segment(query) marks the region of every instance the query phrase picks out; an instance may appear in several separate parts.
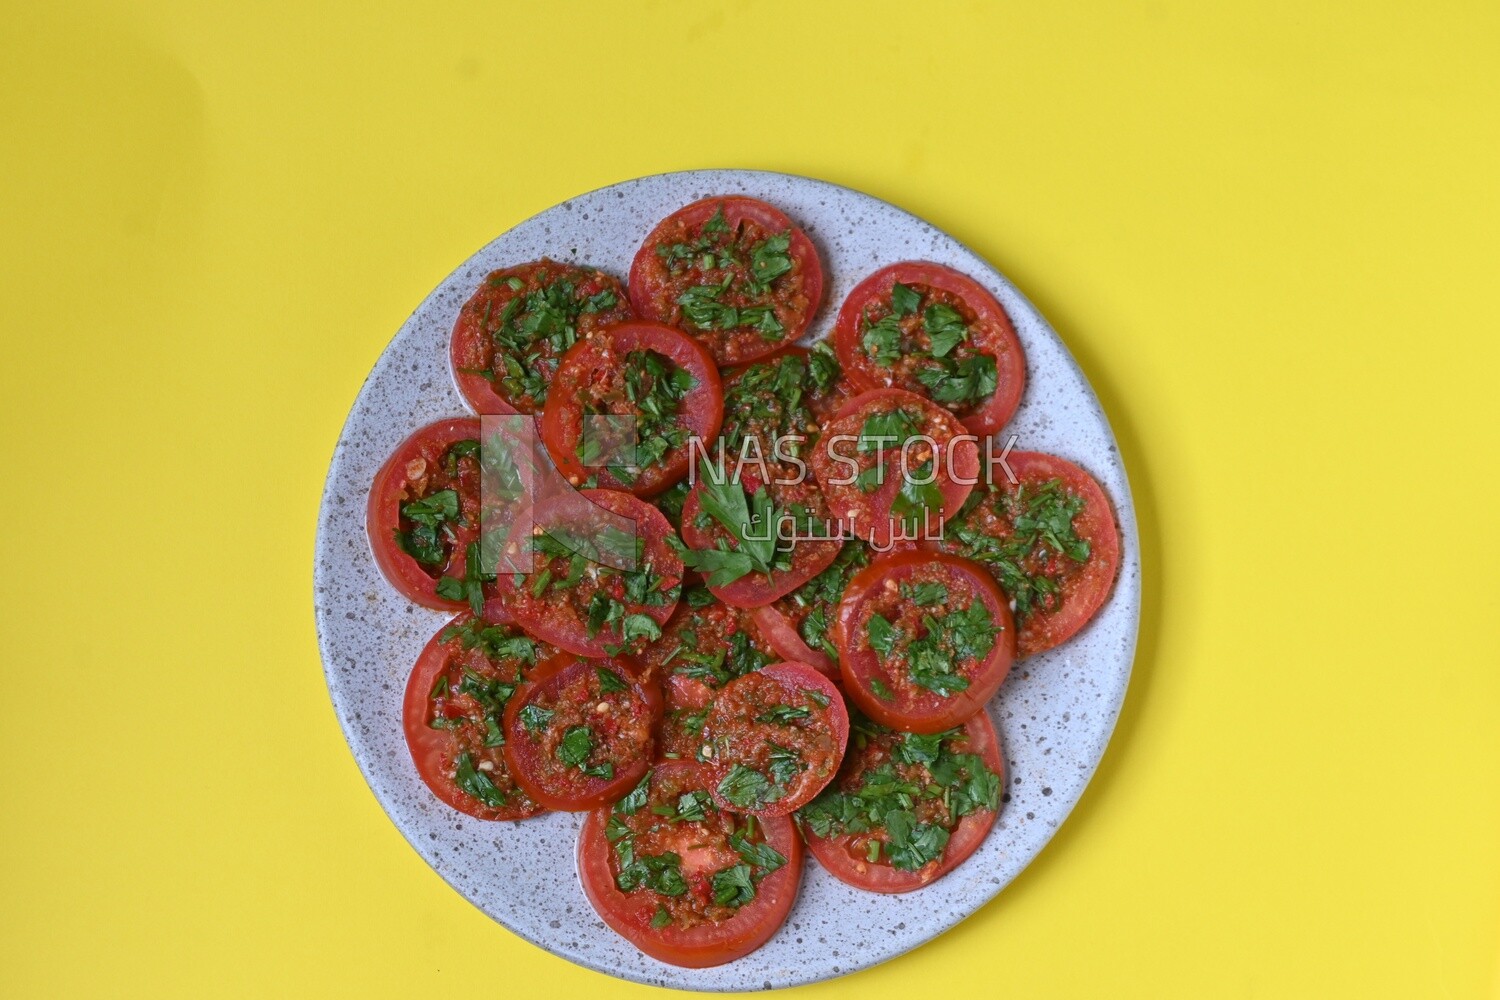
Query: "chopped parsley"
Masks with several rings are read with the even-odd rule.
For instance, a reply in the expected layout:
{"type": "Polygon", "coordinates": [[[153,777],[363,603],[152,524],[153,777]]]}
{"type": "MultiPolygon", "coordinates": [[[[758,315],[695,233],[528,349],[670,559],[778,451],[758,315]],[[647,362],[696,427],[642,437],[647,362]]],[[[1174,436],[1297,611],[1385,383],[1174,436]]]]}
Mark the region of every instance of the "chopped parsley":
{"type": "Polygon", "coordinates": [[[1084,509],[1085,499],[1065,490],[1060,480],[1053,479],[1036,486],[1023,484],[1012,494],[992,486],[983,492],[977,491],[947,531],[963,555],[986,564],[1012,602],[1018,623],[1037,610],[1050,610],[1060,588],[1046,572],[1029,572],[1027,566],[1034,555],[1049,561],[1051,556],[1062,556],[1076,563],[1086,562],[1091,552],[1088,540],[1078,537],[1072,522],[1084,509]],[[980,504],[992,498],[1011,522],[1012,534],[1000,539],[979,529],[970,513],[980,504]]]}
{"type": "MultiPolygon", "coordinates": [[[[527,294],[512,297],[494,317],[492,303],[486,306],[480,325],[494,338],[496,368],[472,372],[488,378],[512,400],[528,397],[540,404],[545,402],[549,384],[556,370],[556,358],[578,341],[577,325],[580,315],[607,311],[619,305],[619,297],[610,287],[585,297],[573,279],[548,275],[544,272],[537,276],[541,286],[527,294]]],[[[515,275],[492,283],[503,284],[512,291],[522,291],[526,284],[515,275]]]]}
{"type": "Polygon", "coordinates": [[[499,808],[505,805],[507,797],[484,772],[476,769],[472,757],[469,753],[462,753],[456,758],[454,780],[458,787],[465,793],[491,808],[499,808]]]}
{"type": "Polygon", "coordinates": [[[873,738],[890,742],[890,757],[878,766],[864,770],[852,791],[834,784],[797,813],[806,828],[818,837],[869,834],[866,858],[873,863],[883,862],[901,870],[915,871],[941,858],[953,828],[963,816],[982,810],[998,810],[1000,801],[1000,779],[977,754],[955,752],[950,744],[962,735],[962,729],[929,736],[895,733],[862,720],[860,724],[873,738]]]}

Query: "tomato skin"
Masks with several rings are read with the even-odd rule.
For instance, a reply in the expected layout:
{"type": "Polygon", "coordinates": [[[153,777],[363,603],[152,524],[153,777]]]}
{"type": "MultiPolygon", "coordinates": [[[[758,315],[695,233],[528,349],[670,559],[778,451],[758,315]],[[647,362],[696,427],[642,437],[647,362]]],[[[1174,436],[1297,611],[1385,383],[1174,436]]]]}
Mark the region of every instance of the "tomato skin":
{"type": "Polygon", "coordinates": [[[884,267],[865,278],[851,291],[839,311],[832,337],[835,351],[847,377],[862,391],[890,386],[892,376],[872,362],[862,347],[861,322],[867,308],[876,302],[889,300],[893,284],[922,285],[944,291],[958,298],[975,314],[982,331],[974,345],[980,352],[995,356],[997,368],[997,391],[961,419],[969,432],[981,436],[996,433],[1011,419],[1019,405],[1025,388],[1026,370],[1023,350],[1010,318],[991,293],[971,277],[941,264],[919,261],[907,261],[884,267]]]}
{"type": "Polygon", "coordinates": [[[836,663],[820,650],[815,650],[804,641],[797,628],[789,618],[773,605],[754,608],[753,619],[758,629],[778,654],[788,659],[807,664],[836,684],[843,683],[836,663]]]}
{"type": "Polygon", "coordinates": [[[881,557],[852,577],[839,610],[835,642],[840,654],[840,668],[846,694],[870,719],[889,728],[923,734],[939,733],[983,713],[985,705],[1001,687],[1015,657],[1016,633],[1007,598],[980,564],[954,556],[917,551],[881,557]],[[995,624],[1001,628],[985,661],[969,678],[969,688],[944,697],[933,694],[922,697],[923,705],[901,695],[889,701],[877,695],[869,683],[872,673],[882,670],[876,653],[856,640],[868,619],[865,608],[881,589],[912,575],[914,569],[938,566],[951,579],[959,579],[974,589],[977,597],[985,603],[995,624]]]}
{"type": "Polygon", "coordinates": [[[470,525],[456,528],[450,559],[433,575],[397,544],[394,538],[400,523],[400,506],[412,498],[407,496],[407,464],[435,451],[440,452],[458,441],[480,438],[480,421],[476,418],[453,418],[436,422],[418,429],[402,442],[377,472],[367,501],[366,526],[372,554],[383,576],[402,596],[416,604],[437,610],[462,611],[467,607],[463,602],[444,598],[436,594],[437,579],[442,576],[465,577],[467,543],[478,539],[477,527],[479,501],[477,481],[473,497],[460,497],[470,525]]]}
{"type": "MultiPolygon", "coordinates": [[[[868,414],[898,409],[921,411],[928,432],[937,443],[941,461],[935,461],[936,482],[942,497],[942,511],[933,513],[933,519],[950,516],[960,509],[978,481],[980,466],[978,442],[951,413],[921,396],[899,389],[886,388],[868,391],[851,398],[823,427],[822,436],[808,463],[821,486],[832,514],[847,526],[852,518],[855,536],[885,551],[901,544],[912,540],[898,536],[897,528],[904,528],[892,513],[892,505],[904,478],[898,474],[887,475],[883,484],[870,494],[863,494],[853,482],[841,482],[851,477],[847,467],[829,453],[839,435],[857,438],[868,414]]],[[[901,471],[900,455],[891,449],[886,468],[895,474],[901,471]]],[[[840,451],[847,456],[853,446],[844,441],[840,451]]]]}
{"type": "MultiPolygon", "coordinates": [[[[575,344],[562,358],[541,416],[540,427],[543,443],[562,475],[576,485],[589,477],[591,471],[583,465],[576,452],[583,435],[583,412],[576,396],[598,381],[600,376],[617,370],[630,351],[647,350],[662,355],[692,375],[696,384],[681,401],[679,416],[690,435],[710,442],[718,433],[723,417],[722,383],[711,353],[682,331],[656,323],[633,321],[606,328],[575,344]]],[[[603,468],[596,469],[599,484],[641,497],[655,496],[686,477],[690,450],[686,445],[665,455],[661,461],[640,473],[632,484],[621,484],[603,468]]]]}
{"type": "MultiPolygon", "coordinates": [[[[508,267],[490,273],[461,309],[450,338],[450,362],[455,385],[468,404],[479,414],[535,413],[541,408],[528,396],[515,401],[504,395],[492,381],[474,370],[494,367],[496,353],[492,335],[485,326],[486,318],[515,297],[522,296],[539,287],[544,278],[550,278],[547,285],[559,280],[571,280],[585,297],[591,292],[608,290],[616,294],[617,306],[595,313],[582,313],[577,317],[576,332],[581,339],[600,327],[631,319],[633,315],[625,290],[617,278],[593,268],[544,259],[508,267]],[[524,283],[520,290],[510,290],[503,283],[512,278],[524,283]]],[[[555,360],[553,352],[544,346],[542,352],[548,364],[555,360]]]]}
{"type": "MultiPolygon", "coordinates": [[[[759,821],[767,843],[786,858],[786,865],[764,877],[756,887],[756,898],[741,908],[733,918],[717,924],[706,923],[687,929],[650,927],[656,905],[648,893],[622,893],[615,884],[609,858],[612,847],[606,836],[611,807],[603,806],[588,813],[584,818],[577,847],[577,864],[582,888],[592,907],[606,924],[647,955],[659,961],[685,968],[704,968],[723,964],[750,954],[771,939],[784,924],[800,889],[803,858],[802,843],[789,817],[770,817],[759,821]]],[[[711,788],[710,780],[699,764],[686,761],[670,761],[655,765],[659,774],[679,771],[697,775],[700,788],[711,788]]]]}
{"type": "MultiPolygon", "coordinates": [[[[811,854],[834,877],[856,889],[885,894],[896,894],[910,892],[928,885],[952,871],[969,858],[985,839],[999,814],[988,810],[971,813],[963,817],[953,831],[941,860],[918,871],[905,871],[889,865],[868,862],[864,855],[850,851],[851,834],[828,838],[817,837],[804,825],[798,824],[811,854]]],[[[1005,772],[997,733],[987,712],[980,712],[964,725],[972,750],[983,758],[987,767],[1000,776],[1004,788],[1005,772]]]]}
{"type": "Polygon", "coordinates": [[[751,677],[773,678],[787,692],[816,691],[828,700],[826,722],[832,733],[836,751],[823,777],[819,778],[809,770],[801,776],[804,780],[782,798],[759,809],[743,809],[724,799],[720,793],[718,784],[735,762],[716,758],[711,767],[713,782],[711,792],[718,806],[725,811],[755,816],[759,818],[787,816],[814,798],[835,777],[847,746],[850,718],[841,692],[831,681],[814,667],[804,663],[787,661],[768,665],[760,670],[732,681],[715,694],[709,718],[705,725],[704,736],[709,742],[717,738],[715,712],[727,695],[740,683],[751,677]]]}
{"type": "MultiPolygon", "coordinates": [[[[1085,499],[1085,507],[1073,520],[1074,533],[1090,543],[1090,557],[1080,573],[1063,583],[1063,606],[1051,611],[1033,611],[1017,628],[1017,656],[1025,657],[1049,650],[1072,638],[1093,618],[1110,594],[1120,565],[1120,536],[1109,497],[1089,473],[1068,460],[1041,452],[1011,452],[1004,460],[1021,484],[1045,483],[1053,479],[1061,480],[1063,488],[1085,499]]],[[[990,482],[1009,485],[1000,456],[993,457],[988,472],[990,482]]],[[[930,540],[924,545],[934,551],[957,552],[957,546],[947,540],[930,540]]]]}
{"type": "Polygon", "coordinates": [[[800,272],[806,306],[784,323],[785,331],[773,342],[753,334],[713,347],[714,359],[723,366],[741,365],[771,355],[796,342],[805,333],[822,301],[825,274],[812,240],[780,210],[760,200],[744,196],[716,196],[702,199],[677,210],[661,221],[644,240],[633,261],[628,282],[632,308],[644,319],[677,325],[682,314],[670,291],[671,276],[656,254],[656,248],[671,239],[670,233],[680,225],[695,229],[709,220],[722,205],[726,222],[733,228],[745,220],[772,234],[790,230],[789,254],[800,272]]]}
{"type": "Polygon", "coordinates": [[[472,615],[462,614],[447,622],[437,630],[419,655],[409,676],[403,698],[403,728],[408,748],[420,778],[440,801],[458,811],[482,820],[521,820],[547,811],[534,802],[510,801],[500,808],[489,807],[463,792],[447,774],[449,738],[446,734],[429,726],[430,695],[439,675],[445,671],[454,656],[464,656],[456,642],[442,643],[442,635],[453,627],[462,628],[475,620],[472,615]]]}
{"type": "Polygon", "coordinates": [[[659,685],[642,677],[634,664],[624,660],[589,660],[561,653],[539,664],[506,704],[503,726],[506,738],[503,754],[515,780],[531,799],[547,808],[562,811],[583,811],[617,800],[636,784],[650,766],[654,742],[649,738],[633,760],[619,762],[611,779],[590,777],[588,790],[580,793],[569,793],[554,787],[543,777],[519,716],[522,709],[544,690],[560,688],[580,672],[603,667],[612,670],[630,686],[635,696],[643,703],[651,721],[646,731],[654,732],[662,714],[662,699],[659,685]]]}
{"type": "MultiPolygon", "coordinates": [[[[723,586],[709,585],[709,590],[724,603],[736,607],[751,609],[769,604],[800,586],[827,567],[837,557],[842,544],[838,539],[798,541],[792,553],[792,564],[787,570],[775,570],[768,579],[761,573],[751,573],[723,586]]],[[[709,529],[697,527],[696,519],[702,508],[703,482],[701,478],[693,487],[683,506],[681,536],[690,548],[702,550],[715,548],[717,523],[709,529]]],[[[826,517],[827,511],[816,489],[807,490],[794,486],[782,488],[773,483],[769,488],[773,500],[780,500],[787,492],[796,491],[796,498],[808,506],[815,518],[826,517]]],[[[741,474],[741,484],[747,495],[753,495],[762,485],[760,478],[747,467],[741,474]]]]}
{"type": "MultiPolygon", "coordinates": [[[[511,617],[533,636],[578,656],[597,658],[611,656],[608,646],[614,644],[610,634],[602,632],[592,638],[588,636],[585,622],[563,614],[563,609],[545,593],[541,598],[533,597],[524,583],[517,586],[513,574],[499,573],[495,588],[511,617]]],[[[580,490],[576,494],[595,506],[632,520],[645,543],[643,557],[663,579],[663,590],[681,583],[684,568],[681,559],[668,541],[674,534],[663,513],[644,501],[616,490],[580,490]]],[[[649,615],[658,625],[665,625],[677,606],[678,600],[658,605],[626,605],[630,609],[649,615]]],[[[576,501],[572,494],[539,504],[533,513],[533,522],[538,525],[547,523],[547,513],[561,504],[576,501]]],[[[529,525],[521,520],[506,543],[508,549],[521,543],[523,533],[529,543],[529,525]]]]}

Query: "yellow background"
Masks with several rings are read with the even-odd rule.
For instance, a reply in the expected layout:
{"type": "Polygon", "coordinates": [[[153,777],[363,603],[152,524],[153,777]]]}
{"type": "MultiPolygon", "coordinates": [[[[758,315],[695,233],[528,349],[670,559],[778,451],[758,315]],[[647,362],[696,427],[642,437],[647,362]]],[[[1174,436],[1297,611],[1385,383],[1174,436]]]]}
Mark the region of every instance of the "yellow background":
{"type": "Polygon", "coordinates": [[[1081,360],[1115,424],[1141,508],[1147,603],[1137,670],[1114,743],[1076,814],[1034,865],[996,901],[943,939],[876,970],[805,990],[805,996],[1482,997],[1500,991],[1500,534],[1496,534],[1500,9],[1494,3],[1225,5],[1163,2],[1008,5],[649,3],[424,6],[420,16],[383,3],[49,4],[7,2],[0,44],[0,415],[7,498],[0,578],[5,694],[0,707],[0,994],[23,996],[326,994],[365,997],[650,992],[576,968],[511,936],[449,890],[405,844],[360,779],[328,703],[314,641],[310,577],[315,515],[327,459],[360,382],[395,329],[442,276],[496,233],[571,195],[638,174],[737,165],[821,176],[899,203],[979,249],[1037,302],[1081,360]]]}

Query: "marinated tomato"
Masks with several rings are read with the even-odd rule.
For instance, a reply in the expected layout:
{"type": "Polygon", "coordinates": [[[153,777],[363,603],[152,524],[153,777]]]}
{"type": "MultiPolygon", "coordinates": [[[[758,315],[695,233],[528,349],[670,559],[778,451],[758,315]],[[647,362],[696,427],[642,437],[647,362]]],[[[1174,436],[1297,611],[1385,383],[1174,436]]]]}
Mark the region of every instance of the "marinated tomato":
{"type": "Polygon", "coordinates": [[[978,480],[979,466],[978,442],[951,413],[924,398],[897,388],[866,392],[850,400],[826,423],[810,463],[833,515],[850,534],[884,551],[902,542],[941,535],[942,522],[960,509],[978,480]]]}
{"type": "Polygon", "coordinates": [[[710,354],[682,332],[659,324],[632,322],[602,330],[575,345],[562,360],[542,414],[541,429],[544,444],[561,473],[576,485],[591,480],[647,498],[666,489],[687,475],[690,439],[713,440],[719,430],[724,409],[719,375],[710,354]]]}
{"type": "Polygon", "coordinates": [[[460,311],[450,342],[450,358],[456,383],[469,404],[480,414],[540,412],[563,353],[594,330],[633,318],[627,294],[617,278],[597,269],[542,260],[491,272],[460,311]]]}
{"type": "Polygon", "coordinates": [[[974,280],[951,268],[927,262],[904,262],[881,269],[855,287],[840,310],[833,337],[839,359],[851,379],[862,389],[896,387],[922,395],[958,415],[972,434],[994,434],[1010,419],[1020,402],[1025,382],[1025,364],[1021,346],[1009,317],[991,294],[974,280]]]}
{"type": "Polygon", "coordinates": [[[666,218],[649,234],[634,259],[629,280],[631,300],[639,316],[683,328],[709,350],[720,365],[737,365],[762,357],[796,341],[804,333],[820,303],[823,286],[822,268],[810,239],[776,208],[752,198],[732,196],[706,199],[686,206],[666,218]]]}
{"type": "Polygon", "coordinates": [[[619,660],[584,660],[562,655],[540,666],[507,702],[503,722],[505,759],[517,784],[534,800],[551,809],[582,811],[617,798],[640,779],[652,759],[654,732],[661,713],[661,694],[654,683],[641,677],[634,666],[619,660]]]}
{"type": "Polygon", "coordinates": [[[485,820],[525,819],[544,810],[518,787],[503,757],[502,715],[506,703],[537,660],[556,653],[517,630],[489,624],[466,613],[444,626],[424,647],[409,678],[403,703],[403,724],[408,746],[420,777],[440,800],[463,813],[485,820]]]}
{"type": "Polygon", "coordinates": [[[529,553],[532,559],[530,572],[501,574],[496,587],[510,615],[530,633],[577,655],[597,657],[636,652],[661,636],[661,627],[671,617],[679,598],[684,564],[669,542],[676,539],[662,513],[640,499],[612,490],[584,490],[539,504],[531,522],[518,522],[505,544],[505,553],[519,563],[529,553]]]}
{"type": "Polygon", "coordinates": [[[703,586],[688,588],[674,616],[667,624],[660,639],[645,648],[635,658],[649,676],[659,679],[664,697],[664,714],[658,737],[658,755],[665,759],[696,759],[705,744],[701,734],[713,693],[735,678],[773,663],[771,648],[745,610],[726,605],[703,586]]]}
{"type": "Polygon", "coordinates": [[[783,661],[732,681],[714,696],[702,731],[707,745],[700,755],[709,762],[716,779],[713,793],[722,808],[758,816],[784,816],[812,799],[835,775],[843,756],[850,721],[840,692],[811,665],[783,661]]]}
{"type": "Polygon", "coordinates": [[[847,400],[846,384],[830,346],[821,342],[809,350],[795,347],[727,374],[724,381],[725,415],[720,434],[728,461],[763,461],[768,466],[798,466],[818,439],[820,425],[847,400]]]}
{"type": "Polygon", "coordinates": [[[688,967],[708,967],[744,956],[765,943],[783,924],[796,896],[801,876],[801,845],[791,821],[785,817],[757,819],[721,811],[710,794],[711,776],[701,765],[689,762],[661,763],[613,807],[598,808],[585,817],[578,844],[578,867],[586,896],[602,920],[646,954],[663,962],[688,967]]]}
{"type": "Polygon", "coordinates": [[[707,574],[708,587],[722,602],[751,609],[768,604],[823,570],[837,557],[841,543],[822,494],[813,482],[806,480],[764,482],[747,467],[735,478],[714,467],[705,469],[683,504],[680,530],[688,549],[682,553],[685,564],[707,574]]]}
{"type": "Polygon", "coordinates": [[[492,591],[493,577],[480,574],[480,421],[475,418],[461,418],[436,422],[416,431],[400,445],[377,473],[368,499],[366,523],[373,556],[384,576],[404,597],[425,607],[455,611],[468,608],[479,615],[492,591]]]}
{"type": "Polygon", "coordinates": [[[780,656],[787,659],[810,664],[829,677],[839,681],[837,646],[834,637],[838,608],[850,578],[870,562],[869,548],[858,540],[849,540],[844,542],[834,561],[807,582],[769,605],[754,609],[754,619],[761,632],[780,656]]]}
{"type": "Polygon", "coordinates": [[[833,876],[861,890],[900,894],[923,887],[953,870],[976,851],[991,828],[1001,805],[1004,772],[996,733],[988,715],[982,712],[960,728],[929,735],[895,731],[858,718],[838,780],[796,815],[811,853],[833,876]]]}
{"type": "Polygon", "coordinates": [[[1119,537],[1109,500],[1095,480],[1079,467],[1055,456],[1031,452],[1012,452],[1003,464],[997,459],[957,519],[949,523],[937,548],[981,562],[992,572],[1012,604],[1017,627],[1017,652],[1024,657],[1053,648],[1076,634],[1102,606],[1112,587],[1119,563],[1119,537]],[[1012,485],[1004,471],[1007,465],[1018,481],[1012,485]]]}
{"type": "Polygon", "coordinates": [[[978,564],[951,556],[906,552],[875,561],[851,580],[839,610],[839,660],[846,693],[865,714],[881,724],[920,733],[939,732],[972,718],[999,689],[1015,656],[1015,633],[1008,604],[993,580],[978,564]]]}

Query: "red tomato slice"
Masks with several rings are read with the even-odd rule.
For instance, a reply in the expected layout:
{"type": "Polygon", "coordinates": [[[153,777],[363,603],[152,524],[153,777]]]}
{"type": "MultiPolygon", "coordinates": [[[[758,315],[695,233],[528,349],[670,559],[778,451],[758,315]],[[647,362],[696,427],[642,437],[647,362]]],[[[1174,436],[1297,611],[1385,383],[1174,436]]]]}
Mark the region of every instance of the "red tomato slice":
{"type": "Polygon", "coordinates": [[[720,365],[738,365],[772,353],[802,337],[821,301],[824,281],[821,263],[812,242],[783,212],[765,203],[745,196],[722,196],[700,200],[669,215],[648,235],[633,261],[629,279],[631,302],[640,317],[681,327],[706,346],[720,365]],[[779,250],[772,241],[783,241],[786,245],[779,250]]]}
{"type": "MultiPolygon", "coordinates": [[[[941,857],[913,871],[894,867],[886,858],[871,862],[867,853],[870,836],[845,834],[823,838],[813,833],[805,822],[799,823],[810,852],[824,868],[841,881],[861,890],[889,894],[909,892],[930,884],[956,868],[971,856],[987,836],[998,814],[997,810],[981,809],[964,815],[951,830],[941,857]]],[[[1004,769],[995,728],[987,713],[981,712],[966,723],[963,729],[965,740],[955,745],[959,751],[980,755],[990,771],[999,777],[999,789],[1004,790],[1004,769]]],[[[861,787],[863,771],[889,759],[889,748],[881,746],[878,738],[850,752],[845,762],[837,787],[854,791],[861,787]]]]}
{"type": "Polygon", "coordinates": [[[709,352],[681,331],[655,323],[631,322],[598,331],[569,350],[563,358],[547,398],[540,425],[543,442],[560,472],[576,486],[594,475],[600,484],[647,498],[666,489],[687,475],[691,437],[710,441],[718,434],[724,410],[719,373],[709,352]],[[634,471],[585,464],[579,453],[584,444],[586,413],[634,418],[642,450],[656,441],[671,442],[660,457],[634,471]],[[648,362],[659,365],[665,359],[673,372],[687,372],[692,385],[684,391],[673,388],[670,379],[645,374],[648,362]],[[643,393],[662,414],[657,416],[644,407],[643,393]]]}
{"type": "Polygon", "coordinates": [[[556,652],[514,630],[489,624],[464,613],[443,626],[424,647],[410,675],[403,700],[403,724],[408,747],[421,779],[442,802],[464,813],[485,820],[519,820],[545,811],[518,787],[498,745],[503,705],[536,659],[556,652]]]}
{"type": "Polygon", "coordinates": [[[918,395],[898,389],[877,389],[854,397],[824,425],[818,446],[812,450],[810,465],[822,488],[831,512],[856,536],[882,550],[938,531],[944,519],[957,513],[977,483],[979,470],[978,442],[951,413],[918,395]],[[921,439],[914,442],[903,462],[901,436],[909,431],[929,437],[936,448],[921,439]],[[884,466],[879,482],[874,480],[876,466],[884,466]],[[885,443],[877,451],[877,440],[885,443]],[[889,430],[895,437],[882,436],[889,430]]]}
{"type": "MultiPolygon", "coordinates": [[[[708,584],[712,593],[727,604],[744,608],[756,608],[770,603],[801,585],[824,569],[838,556],[842,543],[836,538],[808,539],[777,543],[777,559],[786,561],[784,568],[773,568],[770,574],[753,572],[723,585],[708,584]]],[[[688,547],[695,550],[739,549],[739,540],[701,507],[707,482],[701,477],[690,492],[682,508],[681,534],[688,547]]],[[[811,520],[812,531],[837,533],[822,495],[812,481],[778,483],[780,476],[773,473],[772,481],[766,485],[774,510],[805,509],[811,520]]],[[[741,473],[739,483],[747,498],[755,495],[763,485],[760,478],[747,467],[741,473]]],[[[777,526],[743,526],[746,531],[775,531],[777,526]]]]}
{"type": "Polygon", "coordinates": [[[805,458],[818,439],[820,425],[841,408],[851,395],[849,380],[845,378],[830,347],[824,343],[812,351],[795,345],[753,363],[724,373],[725,418],[720,433],[729,460],[743,459],[748,463],[760,457],[767,463],[788,464],[790,458],[805,458]],[[748,438],[756,439],[755,451],[748,450],[745,443],[748,438]]]}
{"type": "Polygon", "coordinates": [[[883,267],[857,285],[841,307],[832,339],[846,375],[861,389],[897,387],[934,399],[960,417],[970,432],[981,436],[996,433],[1011,417],[1020,403],[1025,383],[1025,357],[1011,320],[993,296],[975,280],[950,268],[930,262],[905,262],[883,267]],[[976,398],[970,390],[989,378],[982,355],[994,360],[994,390],[976,398]],[[906,289],[900,302],[893,301],[893,289],[898,282],[906,289]],[[937,330],[942,349],[936,350],[932,330],[937,330]]]}
{"type": "Polygon", "coordinates": [[[834,778],[844,754],[850,719],[841,694],[827,678],[806,663],[781,662],[743,676],[727,684],[714,696],[703,730],[715,781],[714,798],[724,810],[763,817],[788,815],[812,799],[834,778]]]}
{"type": "Polygon", "coordinates": [[[1014,659],[1016,637],[1008,602],[989,574],[979,564],[952,556],[915,552],[881,558],[851,579],[839,610],[838,645],[845,690],[861,711],[883,726],[924,734],[937,733],[973,718],[999,689],[1014,659]],[[988,637],[989,650],[981,651],[984,638],[988,637]],[[931,666],[940,660],[944,668],[931,666]]]}
{"type": "Polygon", "coordinates": [[[802,846],[790,818],[775,816],[750,822],[720,811],[704,793],[712,786],[711,774],[699,764],[683,761],[660,764],[652,771],[644,800],[625,813],[628,801],[591,811],[584,819],[578,842],[577,865],[585,896],[605,923],[651,958],[677,966],[699,968],[723,964],[753,952],[778,932],[795,902],[801,879],[802,846]],[[751,898],[737,907],[716,903],[714,877],[746,861],[729,840],[736,834],[750,838],[749,844],[774,851],[785,862],[772,870],[752,865],[751,898]],[[617,879],[622,873],[620,844],[637,857],[676,854],[685,890],[675,896],[665,896],[644,885],[623,891],[617,879]],[[682,820],[678,811],[685,798],[702,809],[703,819],[682,820]]]}
{"type": "Polygon", "coordinates": [[[504,757],[517,784],[536,802],[554,810],[581,811],[617,799],[637,783],[648,768],[654,749],[653,735],[663,707],[658,685],[642,679],[636,667],[622,660],[590,660],[560,655],[538,666],[507,703],[504,716],[504,757]]]}
{"type": "MultiPolygon", "coordinates": [[[[444,597],[438,593],[439,580],[448,578],[461,589],[467,578],[469,552],[478,545],[480,528],[480,468],[479,455],[480,421],[475,418],[455,418],[426,425],[404,440],[376,474],[368,500],[366,522],[372,553],[383,575],[406,599],[428,608],[457,611],[470,607],[464,600],[444,597]],[[400,535],[410,539],[424,527],[402,513],[409,504],[433,500],[424,517],[438,522],[427,541],[436,561],[422,562],[411,552],[424,552],[423,544],[401,544],[400,535]],[[441,517],[443,505],[436,502],[437,496],[451,490],[457,497],[457,518],[441,517]],[[472,453],[460,456],[452,451],[456,445],[465,450],[472,441],[472,453]]],[[[486,596],[493,592],[491,584],[482,587],[486,596]]]]}
{"type": "Polygon", "coordinates": [[[1017,654],[1027,656],[1048,650],[1072,638],[1097,612],[1109,595],[1118,570],[1120,549],[1119,534],[1109,500],[1097,482],[1081,468],[1056,456],[1033,452],[1012,452],[1005,460],[1019,482],[1011,485],[998,455],[993,458],[979,500],[946,527],[944,539],[929,546],[979,561],[990,569],[1012,603],[1018,627],[1017,654]],[[1073,511],[1070,521],[1074,538],[1061,541],[1086,545],[1083,559],[1060,549],[1039,532],[1021,533],[1015,528],[1017,515],[1056,513],[1059,509],[1073,511]]]}
{"type": "Polygon", "coordinates": [[[869,563],[869,549],[858,540],[848,540],[832,563],[809,581],[769,605],[754,609],[754,621],[761,633],[782,658],[810,664],[838,684],[842,682],[837,661],[837,648],[833,637],[838,615],[838,609],[850,577],[869,563]]]}
{"type": "Polygon", "coordinates": [[[491,272],[460,311],[450,341],[450,358],[456,386],[472,408],[483,414],[540,412],[563,351],[598,329],[634,318],[626,292],[617,278],[596,269],[543,259],[491,272]]]}
{"type": "Polygon", "coordinates": [[[647,676],[660,679],[666,706],[658,736],[658,755],[664,759],[694,759],[704,744],[702,730],[713,694],[732,679],[775,662],[770,645],[762,636],[747,611],[724,604],[702,587],[695,591],[687,591],[660,639],[643,649],[635,658],[647,676]]]}
{"type": "Polygon", "coordinates": [[[614,490],[584,490],[546,500],[534,509],[531,523],[518,521],[505,545],[506,553],[519,560],[528,549],[534,553],[533,571],[525,574],[500,573],[495,588],[512,617],[532,635],[579,656],[602,657],[640,650],[670,618],[678,601],[684,565],[668,540],[675,537],[663,514],[644,501],[614,490]],[[610,513],[633,522],[635,537],[641,544],[634,570],[624,570],[584,558],[576,580],[572,553],[591,544],[604,551],[632,540],[607,518],[610,513]],[[544,525],[550,538],[567,538],[580,544],[570,551],[535,548],[542,543],[535,536],[544,525]],[[650,619],[650,625],[635,618],[642,615],[650,619]]]}

